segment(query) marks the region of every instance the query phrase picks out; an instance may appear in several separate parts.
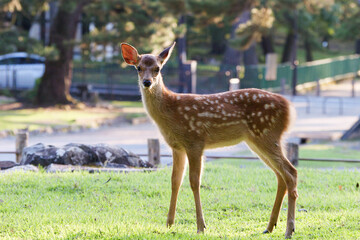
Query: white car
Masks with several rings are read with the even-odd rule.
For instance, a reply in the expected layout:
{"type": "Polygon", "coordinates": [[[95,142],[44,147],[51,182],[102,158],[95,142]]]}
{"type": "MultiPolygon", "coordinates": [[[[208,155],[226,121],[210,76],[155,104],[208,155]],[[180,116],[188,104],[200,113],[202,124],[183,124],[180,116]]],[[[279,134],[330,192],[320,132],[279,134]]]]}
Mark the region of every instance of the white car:
{"type": "Polygon", "coordinates": [[[34,87],[36,79],[40,78],[44,74],[45,68],[45,58],[34,54],[30,54],[23,52],[16,52],[14,53],[6,54],[0,56],[0,89],[4,88],[17,90],[26,89],[30,89],[34,87]]]}

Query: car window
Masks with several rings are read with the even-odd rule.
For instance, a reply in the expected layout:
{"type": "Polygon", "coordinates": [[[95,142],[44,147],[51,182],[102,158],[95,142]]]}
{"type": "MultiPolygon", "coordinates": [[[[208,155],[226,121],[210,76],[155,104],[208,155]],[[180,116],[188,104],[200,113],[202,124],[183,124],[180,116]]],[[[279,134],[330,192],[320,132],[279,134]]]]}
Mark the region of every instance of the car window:
{"type": "Polygon", "coordinates": [[[11,58],[0,60],[0,65],[13,64],[32,64],[43,63],[43,61],[39,59],[28,58],[24,57],[14,57],[16,58],[11,58]]]}
{"type": "Polygon", "coordinates": [[[19,64],[31,64],[42,63],[44,62],[38,59],[30,58],[20,58],[19,60],[19,64]]]}
{"type": "Polygon", "coordinates": [[[4,59],[0,60],[0,64],[19,64],[19,58],[6,58],[8,59],[4,59]]]}

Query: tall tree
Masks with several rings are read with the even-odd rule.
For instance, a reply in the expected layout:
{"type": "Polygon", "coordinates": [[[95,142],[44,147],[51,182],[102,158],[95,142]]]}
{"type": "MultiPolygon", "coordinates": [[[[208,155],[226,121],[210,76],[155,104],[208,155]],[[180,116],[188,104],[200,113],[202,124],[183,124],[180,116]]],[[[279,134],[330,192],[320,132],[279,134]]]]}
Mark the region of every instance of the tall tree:
{"type": "MultiPolygon", "coordinates": [[[[20,43],[15,43],[16,47],[5,49],[7,51],[24,50],[30,52],[44,53],[51,49],[51,57],[46,57],[44,77],[42,77],[37,96],[37,103],[47,105],[56,104],[65,104],[73,102],[69,92],[71,83],[73,62],[73,49],[75,45],[80,45],[80,42],[75,42],[76,30],[81,17],[88,23],[94,23],[96,29],[83,37],[83,44],[81,44],[84,53],[88,53],[92,45],[97,44],[104,46],[111,45],[114,47],[114,52],[116,52],[120,42],[125,41],[141,45],[143,51],[149,51],[162,49],[165,45],[169,45],[173,42],[176,25],[172,17],[167,14],[165,8],[156,0],[151,0],[144,2],[140,0],[129,1],[121,0],[80,0],[76,1],[56,0],[57,11],[51,25],[50,34],[50,46],[44,48],[36,47],[35,51],[26,45],[25,48],[19,48],[20,43]]],[[[15,17],[18,14],[27,16],[30,23],[43,9],[39,6],[48,4],[49,0],[0,0],[0,18],[4,12],[5,17],[9,11],[13,11],[8,26],[5,30],[0,29],[0,34],[13,36],[12,38],[7,37],[5,42],[10,42],[16,39],[20,39],[23,43],[30,43],[26,37],[28,29],[20,30],[20,26],[13,27],[17,21],[15,17]],[[11,35],[4,31],[11,31],[11,35]],[[1,3],[6,3],[3,8],[1,3]],[[20,33],[23,37],[18,37],[20,33]]],[[[0,37],[0,43],[5,40],[0,37]]]]}
{"type": "Polygon", "coordinates": [[[342,39],[347,41],[352,40],[350,41],[355,41],[355,52],[356,54],[360,54],[360,28],[359,30],[360,22],[360,2],[357,0],[337,0],[337,2],[341,4],[341,13],[339,17],[340,21],[339,27],[337,30],[337,36],[342,39]]]}
{"type": "Polygon", "coordinates": [[[49,105],[56,104],[67,104],[73,102],[70,92],[71,81],[72,77],[73,57],[73,43],[75,38],[76,30],[78,23],[84,7],[91,2],[91,0],[65,1],[58,1],[58,10],[50,29],[50,44],[55,46],[59,52],[57,59],[47,59],[45,62],[45,71],[37,93],[37,103],[49,105]]]}

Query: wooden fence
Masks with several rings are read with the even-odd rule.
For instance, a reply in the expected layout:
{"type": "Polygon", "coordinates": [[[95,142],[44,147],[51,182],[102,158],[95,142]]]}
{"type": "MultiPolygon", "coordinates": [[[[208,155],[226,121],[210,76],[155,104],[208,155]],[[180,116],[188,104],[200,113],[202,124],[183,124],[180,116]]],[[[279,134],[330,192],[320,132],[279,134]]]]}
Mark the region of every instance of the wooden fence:
{"type": "MultiPolygon", "coordinates": [[[[299,144],[295,143],[286,143],[287,151],[287,156],[290,161],[293,165],[298,166],[299,161],[306,161],[329,162],[355,163],[360,163],[360,159],[346,159],[324,158],[299,158],[299,144]]],[[[147,157],[149,162],[154,165],[158,167],[161,163],[161,157],[173,157],[169,154],[160,154],[160,145],[158,139],[148,139],[148,154],[137,154],[138,156],[147,157]]],[[[16,162],[19,163],[24,149],[28,144],[29,135],[28,132],[19,132],[16,136],[16,151],[0,151],[0,154],[16,154],[16,162]]],[[[218,155],[206,155],[205,157],[208,159],[233,159],[256,160],[260,158],[254,156],[218,155]]]]}

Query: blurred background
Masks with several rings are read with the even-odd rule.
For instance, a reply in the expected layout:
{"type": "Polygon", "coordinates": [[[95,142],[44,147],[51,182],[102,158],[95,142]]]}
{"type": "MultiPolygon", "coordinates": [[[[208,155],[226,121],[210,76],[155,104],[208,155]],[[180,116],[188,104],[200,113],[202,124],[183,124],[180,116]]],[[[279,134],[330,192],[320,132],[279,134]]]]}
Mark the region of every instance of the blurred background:
{"type": "MultiPolygon", "coordinates": [[[[319,94],[319,88],[324,83],[353,79],[357,76],[360,63],[359,57],[360,49],[360,1],[354,0],[264,0],[260,1],[230,0],[224,2],[211,0],[136,0],[132,1],[114,0],[81,0],[75,1],[23,0],[0,0],[0,88],[3,93],[11,92],[16,93],[36,88],[36,92],[21,95],[40,104],[69,103],[72,96],[79,96],[90,91],[96,92],[105,98],[120,99],[138,99],[137,78],[133,70],[123,63],[119,49],[121,42],[127,42],[138,48],[140,53],[158,53],[173,42],[177,42],[177,50],[163,71],[166,83],[170,88],[178,92],[212,93],[229,89],[229,78],[240,78],[240,88],[256,87],[291,95],[308,94],[319,94]]],[[[354,89],[346,95],[355,96],[354,89]]]]}
{"type": "MultiPolygon", "coordinates": [[[[299,144],[315,140],[325,140],[352,139],[360,137],[360,90],[358,84],[360,65],[360,0],[234,0],[221,1],[211,0],[76,0],[0,0],[0,104],[17,101],[40,111],[38,106],[58,106],[82,102],[94,104],[104,100],[112,104],[108,113],[96,112],[99,116],[115,113],[116,101],[140,101],[136,69],[126,65],[121,57],[120,44],[126,42],[136,47],[140,53],[158,53],[176,41],[176,49],[162,72],[166,84],[172,91],[205,94],[240,88],[259,88],[282,94],[292,101],[298,111],[298,117],[291,135],[299,144]]],[[[48,112],[41,112],[36,121],[32,114],[9,111],[18,105],[0,106],[4,118],[1,129],[43,129],[53,125],[83,125],[91,122],[86,115],[81,121],[79,113],[61,114],[51,117],[48,112]],[[16,127],[9,124],[17,122],[8,116],[28,116],[29,119],[21,119],[16,127]],[[63,118],[65,123],[53,123],[63,118]]],[[[145,116],[140,104],[120,102],[120,109],[136,116],[145,116]]],[[[134,142],[138,142],[145,130],[156,128],[142,125],[133,127],[133,131],[139,131],[139,135],[131,133],[121,141],[116,137],[117,141],[125,144],[130,141],[129,136],[134,136],[134,142]]],[[[340,149],[360,149],[360,142],[347,143],[340,149]]],[[[78,141],[87,141],[89,137],[82,137],[78,141]]],[[[350,157],[360,158],[351,151],[350,157]]],[[[342,155],[337,158],[350,158],[342,155]]],[[[155,132],[149,132],[150,138],[155,132]]]]}

